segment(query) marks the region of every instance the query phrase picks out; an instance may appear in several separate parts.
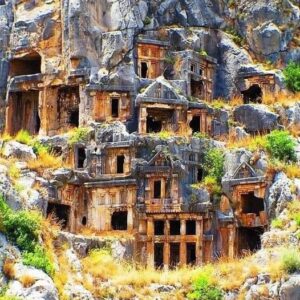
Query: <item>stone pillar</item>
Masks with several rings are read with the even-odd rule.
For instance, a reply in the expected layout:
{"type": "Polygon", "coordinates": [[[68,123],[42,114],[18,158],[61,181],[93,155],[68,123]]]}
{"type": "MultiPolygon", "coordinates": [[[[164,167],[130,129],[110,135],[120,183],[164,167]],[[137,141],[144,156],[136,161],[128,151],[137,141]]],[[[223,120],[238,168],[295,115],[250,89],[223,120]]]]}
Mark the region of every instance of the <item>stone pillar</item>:
{"type": "Polygon", "coordinates": [[[148,219],[147,222],[147,239],[148,237],[147,246],[147,265],[150,267],[154,267],[154,224],[153,219],[148,219]]]}
{"type": "Polygon", "coordinates": [[[147,108],[145,107],[140,107],[139,125],[139,133],[142,134],[146,134],[147,130],[147,108]]]}
{"type": "Polygon", "coordinates": [[[202,251],[203,247],[203,224],[202,220],[196,220],[196,234],[197,238],[196,245],[196,265],[200,265],[203,261],[203,255],[202,251]]]}
{"type": "Polygon", "coordinates": [[[124,173],[129,173],[130,171],[130,159],[129,155],[125,155],[124,153],[125,158],[124,161],[124,173]]]}
{"type": "Polygon", "coordinates": [[[129,231],[133,230],[133,212],[132,207],[128,207],[127,214],[127,230],[129,230],[129,231]]]}
{"type": "Polygon", "coordinates": [[[201,133],[208,133],[207,126],[206,113],[202,111],[201,110],[200,125],[200,129],[201,133]]]}
{"type": "Polygon", "coordinates": [[[104,116],[105,120],[110,120],[112,118],[111,113],[111,100],[109,95],[107,95],[106,98],[104,106],[104,112],[105,110],[104,116]]]}
{"type": "Polygon", "coordinates": [[[234,258],[234,249],[235,233],[235,229],[234,225],[229,225],[228,227],[229,231],[228,238],[228,257],[230,258],[234,258]]]}
{"type": "Polygon", "coordinates": [[[186,244],[183,240],[183,239],[186,234],[186,220],[181,220],[180,223],[180,233],[181,237],[180,246],[180,265],[185,265],[186,263],[186,244]]]}
{"type": "Polygon", "coordinates": [[[169,268],[170,260],[170,244],[169,242],[165,242],[164,245],[163,261],[164,265],[164,269],[168,269],[169,268]]]}

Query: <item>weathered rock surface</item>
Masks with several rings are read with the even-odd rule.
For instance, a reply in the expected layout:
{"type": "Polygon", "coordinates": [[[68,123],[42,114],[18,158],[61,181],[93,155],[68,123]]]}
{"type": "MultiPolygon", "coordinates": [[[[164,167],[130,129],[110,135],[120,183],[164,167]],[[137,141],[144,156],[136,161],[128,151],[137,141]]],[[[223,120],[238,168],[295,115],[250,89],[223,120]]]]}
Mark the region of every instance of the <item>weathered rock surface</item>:
{"type": "Polygon", "coordinates": [[[292,183],[283,172],[279,172],[281,173],[276,174],[272,185],[269,190],[269,195],[267,201],[269,216],[272,218],[276,217],[282,212],[284,208],[286,208],[288,203],[293,200],[293,194],[291,190],[291,187],[292,183]]]}
{"type": "Polygon", "coordinates": [[[279,295],[281,300],[295,300],[299,298],[300,292],[300,275],[298,274],[294,274],[296,275],[292,275],[287,281],[282,284],[279,291],[279,295]]]}
{"type": "Polygon", "coordinates": [[[38,299],[43,300],[59,300],[58,292],[51,278],[43,272],[34,268],[25,266],[21,264],[17,263],[14,267],[15,267],[15,279],[9,283],[9,288],[6,294],[10,295],[30,300],[34,300],[38,299]],[[24,287],[20,281],[24,275],[30,276],[33,280],[33,284],[29,287],[24,287]]]}
{"type": "Polygon", "coordinates": [[[19,143],[15,141],[9,141],[4,144],[3,152],[2,152],[4,156],[8,158],[13,157],[22,160],[36,159],[36,156],[33,151],[31,147],[24,144],[19,143]]]}
{"type": "Polygon", "coordinates": [[[233,113],[235,121],[236,121],[244,125],[247,132],[258,133],[258,132],[262,133],[270,131],[275,129],[279,127],[278,120],[278,115],[274,113],[269,111],[267,107],[262,105],[258,105],[246,104],[247,105],[242,105],[236,108],[233,113]]]}

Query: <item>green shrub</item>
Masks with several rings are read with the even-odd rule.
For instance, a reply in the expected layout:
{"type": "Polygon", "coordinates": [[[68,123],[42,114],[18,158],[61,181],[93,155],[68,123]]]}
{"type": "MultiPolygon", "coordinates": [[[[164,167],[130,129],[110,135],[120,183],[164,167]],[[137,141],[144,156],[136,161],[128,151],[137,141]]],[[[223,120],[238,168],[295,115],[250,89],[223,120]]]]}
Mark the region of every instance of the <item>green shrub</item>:
{"type": "Polygon", "coordinates": [[[295,214],[293,215],[293,219],[296,223],[297,226],[300,227],[300,213],[295,214]]]}
{"type": "Polygon", "coordinates": [[[288,89],[294,92],[299,92],[300,90],[300,63],[293,62],[289,62],[289,63],[283,71],[284,76],[285,78],[285,82],[287,86],[288,89]]]}
{"type": "Polygon", "coordinates": [[[188,295],[188,299],[195,300],[222,300],[223,298],[223,293],[221,289],[214,285],[210,283],[208,277],[204,275],[201,275],[195,282],[193,285],[193,292],[189,293],[188,295]]]}
{"type": "Polygon", "coordinates": [[[229,8],[234,8],[236,5],[235,0],[229,0],[228,5],[229,8]]]}
{"type": "Polygon", "coordinates": [[[42,217],[38,212],[20,210],[15,212],[9,207],[2,196],[0,196],[0,230],[6,234],[9,240],[13,243],[22,251],[23,263],[41,269],[50,275],[55,271],[52,264],[41,245],[39,245],[39,241],[41,230],[42,217]]]}
{"type": "Polygon", "coordinates": [[[79,142],[83,142],[87,140],[89,133],[89,128],[85,128],[81,127],[82,128],[77,128],[71,131],[69,135],[68,142],[69,145],[73,145],[79,142]]]}
{"type": "Polygon", "coordinates": [[[168,53],[167,54],[164,59],[165,63],[170,65],[174,65],[176,60],[175,59],[175,58],[172,54],[168,53]]]}
{"type": "Polygon", "coordinates": [[[157,137],[162,140],[167,140],[174,136],[174,132],[165,130],[162,130],[162,131],[155,133],[151,133],[151,135],[149,136],[156,137],[157,137]]]}
{"type": "Polygon", "coordinates": [[[231,35],[232,40],[239,46],[241,46],[245,43],[245,39],[239,35],[235,28],[231,27],[229,27],[225,29],[225,32],[230,35],[231,35]]]}
{"type": "Polygon", "coordinates": [[[32,141],[32,136],[30,135],[28,131],[24,130],[20,130],[15,137],[15,140],[20,143],[28,145],[30,145],[32,141]]]}
{"type": "Polygon", "coordinates": [[[207,138],[209,138],[208,134],[200,132],[195,132],[194,134],[193,132],[193,137],[196,138],[202,139],[207,138]]]}
{"type": "Polygon", "coordinates": [[[272,220],[271,225],[274,229],[275,228],[282,229],[284,226],[283,221],[281,219],[275,218],[277,219],[272,220]]]}
{"type": "Polygon", "coordinates": [[[205,50],[201,49],[199,52],[200,55],[203,56],[208,56],[207,52],[205,50]]]}
{"type": "Polygon", "coordinates": [[[50,152],[50,148],[48,146],[44,145],[40,142],[38,140],[34,140],[32,143],[33,150],[35,154],[40,155],[42,153],[48,153],[50,152]]]}
{"type": "Polygon", "coordinates": [[[221,183],[221,180],[224,173],[224,154],[222,150],[217,148],[209,148],[204,157],[204,161],[203,165],[204,175],[207,176],[215,178],[215,179],[217,183],[221,183]]]}
{"type": "Polygon", "coordinates": [[[146,26],[151,24],[151,18],[148,16],[146,16],[143,22],[144,25],[146,26]]]}
{"type": "Polygon", "coordinates": [[[20,177],[21,173],[19,168],[13,163],[11,163],[8,169],[8,176],[9,176],[11,180],[18,179],[20,177]]]}
{"type": "Polygon", "coordinates": [[[38,242],[39,235],[41,230],[41,217],[38,213],[34,212],[25,211],[21,210],[21,211],[7,213],[5,218],[3,222],[4,228],[5,226],[5,231],[10,241],[11,241],[17,245],[21,251],[34,251],[35,246],[38,242]]]}
{"type": "Polygon", "coordinates": [[[295,144],[295,142],[291,135],[290,135],[288,131],[285,131],[275,130],[266,136],[267,141],[266,146],[267,151],[270,153],[272,158],[276,158],[283,161],[287,162],[292,161],[296,161],[295,144]]]}
{"type": "Polygon", "coordinates": [[[23,260],[22,260],[25,265],[33,266],[34,267],[42,270],[46,273],[51,276],[54,274],[54,269],[53,265],[46,254],[44,249],[40,246],[38,245],[37,244],[32,252],[23,252],[22,256],[23,260]]]}
{"type": "Polygon", "coordinates": [[[294,249],[289,249],[284,252],[282,258],[282,266],[284,270],[288,273],[293,273],[299,271],[300,271],[300,252],[294,249]]]}

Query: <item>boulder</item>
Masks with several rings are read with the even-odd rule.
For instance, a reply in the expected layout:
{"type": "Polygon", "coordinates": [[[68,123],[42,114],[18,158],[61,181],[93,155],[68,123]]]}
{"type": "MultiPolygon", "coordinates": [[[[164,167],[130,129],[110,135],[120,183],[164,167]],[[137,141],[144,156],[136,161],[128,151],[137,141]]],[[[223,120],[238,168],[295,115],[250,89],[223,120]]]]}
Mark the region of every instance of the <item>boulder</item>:
{"type": "Polygon", "coordinates": [[[286,110],[286,114],[289,124],[291,124],[300,125],[300,102],[298,102],[293,105],[293,106],[287,108],[286,110]]]}
{"type": "Polygon", "coordinates": [[[282,172],[280,172],[275,175],[274,181],[269,190],[269,195],[266,202],[267,202],[268,210],[270,218],[274,218],[278,216],[287,206],[288,203],[294,199],[293,194],[291,189],[292,187],[292,181],[282,172]]]}
{"type": "MultiPolygon", "coordinates": [[[[22,200],[20,196],[15,189],[12,183],[8,178],[7,174],[2,172],[0,172],[0,194],[2,194],[6,202],[13,210],[17,210],[22,208],[23,206],[22,200]]],[[[0,168],[0,169],[5,170],[4,168],[0,168]]]]}
{"type": "Polygon", "coordinates": [[[282,284],[280,288],[279,293],[280,300],[297,300],[299,299],[300,291],[300,274],[294,274],[286,281],[282,284]]]}
{"type": "Polygon", "coordinates": [[[256,53],[259,53],[265,55],[269,55],[276,52],[279,52],[281,48],[281,33],[280,29],[273,23],[271,22],[267,22],[260,25],[253,29],[253,37],[252,37],[254,42],[252,45],[256,53]]]}
{"type": "Polygon", "coordinates": [[[245,128],[241,127],[237,126],[238,127],[233,128],[234,135],[237,140],[240,140],[250,136],[244,129],[245,128]]]}
{"type": "Polygon", "coordinates": [[[234,120],[244,125],[246,131],[250,133],[262,133],[270,131],[275,129],[279,127],[278,120],[278,115],[274,113],[269,111],[269,110],[266,106],[262,105],[245,104],[238,107],[233,111],[234,120]]]}
{"type": "Polygon", "coordinates": [[[33,151],[32,147],[29,146],[15,141],[9,141],[4,144],[3,152],[2,153],[5,157],[9,158],[11,157],[19,159],[24,160],[36,159],[36,156],[33,151]]]}

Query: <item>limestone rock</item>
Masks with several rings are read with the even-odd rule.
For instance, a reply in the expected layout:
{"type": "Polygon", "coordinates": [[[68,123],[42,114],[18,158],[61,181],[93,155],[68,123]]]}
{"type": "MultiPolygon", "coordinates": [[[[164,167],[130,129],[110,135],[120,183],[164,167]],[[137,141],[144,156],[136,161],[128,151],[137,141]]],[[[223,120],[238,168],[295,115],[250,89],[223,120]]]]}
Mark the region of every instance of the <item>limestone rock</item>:
{"type": "Polygon", "coordinates": [[[289,202],[293,200],[293,195],[291,189],[291,185],[292,183],[283,172],[279,172],[281,173],[276,174],[272,185],[269,190],[269,195],[267,200],[269,215],[272,218],[277,217],[283,210],[287,205],[289,202]]]}
{"type": "Polygon", "coordinates": [[[280,30],[275,24],[271,23],[264,23],[260,25],[253,29],[253,41],[254,41],[253,45],[255,52],[260,53],[264,55],[269,55],[273,53],[279,52],[281,49],[281,32],[280,30]]]}
{"type": "Polygon", "coordinates": [[[280,288],[279,295],[281,300],[295,300],[299,299],[300,291],[300,275],[298,274],[294,274],[296,275],[292,275],[287,281],[282,284],[280,288]]]}
{"type": "Polygon", "coordinates": [[[240,140],[245,138],[249,136],[249,134],[241,127],[238,126],[233,129],[234,131],[235,136],[237,140],[240,140]]]}
{"type": "Polygon", "coordinates": [[[262,133],[270,131],[278,128],[278,115],[274,113],[269,111],[267,107],[262,105],[258,105],[246,104],[247,105],[242,105],[236,108],[233,113],[235,121],[236,121],[244,125],[247,132],[257,133],[258,132],[262,133]]]}
{"type": "Polygon", "coordinates": [[[8,158],[13,157],[15,158],[27,160],[32,159],[36,159],[36,156],[33,151],[31,147],[24,144],[19,143],[15,141],[10,141],[6,143],[5,144],[3,150],[3,155],[8,158]]]}
{"type": "MultiPolygon", "coordinates": [[[[12,209],[17,210],[22,208],[23,206],[22,200],[20,196],[15,189],[11,181],[9,180],[7,175],[6,172],[0,172],[0,192],[3,196],[4,197],[6,202],[12,209]]],[[[2,168],[2,171],[6,169],[4,168],[2,168]]]]}

